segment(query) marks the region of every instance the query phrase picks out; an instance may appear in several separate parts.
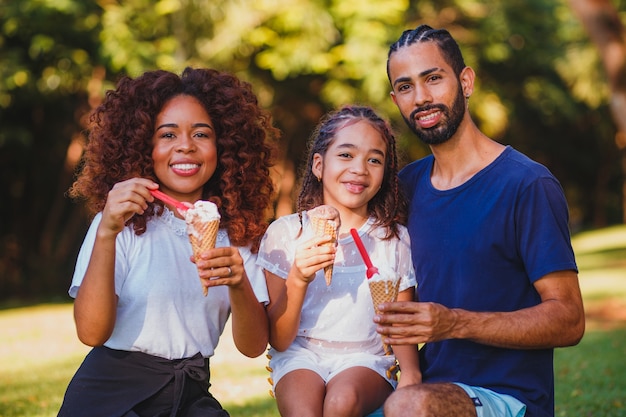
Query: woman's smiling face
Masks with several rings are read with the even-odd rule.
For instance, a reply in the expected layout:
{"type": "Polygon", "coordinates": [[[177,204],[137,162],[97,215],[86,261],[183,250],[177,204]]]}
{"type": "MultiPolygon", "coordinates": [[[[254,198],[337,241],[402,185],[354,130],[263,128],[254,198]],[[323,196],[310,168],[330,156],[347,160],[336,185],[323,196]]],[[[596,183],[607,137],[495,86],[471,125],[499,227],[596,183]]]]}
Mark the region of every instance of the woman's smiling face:
{"type": "Polygon", "coordinates": [[[194,202],[202,197],[202,188],[215,172],[217,167],[217,140],[213,122],[202,105],[194,96],[180,95],[173,98],[165,104],[156,118],[154,131],[152,156],[155,174],[159,182],[162,191],[182,201],[194,202]]]}

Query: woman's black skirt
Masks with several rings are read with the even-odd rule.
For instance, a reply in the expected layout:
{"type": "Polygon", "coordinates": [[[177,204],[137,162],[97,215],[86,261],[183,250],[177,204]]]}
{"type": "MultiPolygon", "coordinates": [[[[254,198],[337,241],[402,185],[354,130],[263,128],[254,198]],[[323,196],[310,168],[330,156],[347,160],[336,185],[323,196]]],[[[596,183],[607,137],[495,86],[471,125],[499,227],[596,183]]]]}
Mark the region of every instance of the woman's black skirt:
{"type": "Polygon", "coordinates": [[[169,360],[138,352],[119,351],[103,347],[96,347],[88,354],[68,386],[58,417],[226,417],[230,416],[209,392],[210,378],[208,359],[204,359],[199,353],[190,358],[175,360],[169,360]]]}

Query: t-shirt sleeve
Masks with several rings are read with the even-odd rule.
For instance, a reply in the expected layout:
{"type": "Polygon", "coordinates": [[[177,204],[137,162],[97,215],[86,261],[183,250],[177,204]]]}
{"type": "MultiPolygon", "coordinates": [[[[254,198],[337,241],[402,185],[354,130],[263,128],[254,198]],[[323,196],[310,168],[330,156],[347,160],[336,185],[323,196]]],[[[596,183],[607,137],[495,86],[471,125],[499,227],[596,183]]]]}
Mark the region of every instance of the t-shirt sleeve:
{"type": "Polygon", "coordinates": [[[244,261],[244,268],[257,299],[260,303],[267,304],[269,303],[269,296],[264,275],[262,268],[257,265],[257,255],[251,253],[249,248],[239,248],[242,257],[244,261]]]}
{"type": "Polygon", "coordinates": [[[98,213],[94,218],[87,232],[82,244],[78,255],[72,280],[68,293],[72,298],[76,297],[79,288],[82,283],[85,274],[90,260],[94,245],[96,236],[96,233],[102,217],[102,213],[98,213]]]}
{"type": "Polygon", "coordinates": [[[297,215],[293,215],[276,219],[268,228],[262,240],[258,254],[257,263],[260,267],[282,278],[286,279],[293,263],[295,248],[298,238],[299,223],[297,220],[297,215]],[[294,227],[294,223],[297,223],[298,227],[294,227]]]}
{"type": "MultiPolygon", "coordinates": [[[[92,254],[95,242],[97,230],[102,218],[102,213],[98,213],[94,218],[88,230],[78,255],[73,276],[71,285],[68,292],[71,297],[75,298],[86,273],[92,254]]],[[[128,272],[125,248],[127,244],[127,235],[130,229],[126,227],[116,238],[115,281],[115,293],[119,296],[124,282],[124,278],[128,272]]]]}
{"type": "Polygon", "coordinates": [[[530,184],[522,193],[516,214],[516,227],[519,232],[519,249],[526,270],[530,280],[534,282],[549,273],[558,271],[569,270],[578,271],[572,247],[568,221],[569,215],[567,204],[562,188],[556,179],[552,177],[541,177],[530,184]]]}

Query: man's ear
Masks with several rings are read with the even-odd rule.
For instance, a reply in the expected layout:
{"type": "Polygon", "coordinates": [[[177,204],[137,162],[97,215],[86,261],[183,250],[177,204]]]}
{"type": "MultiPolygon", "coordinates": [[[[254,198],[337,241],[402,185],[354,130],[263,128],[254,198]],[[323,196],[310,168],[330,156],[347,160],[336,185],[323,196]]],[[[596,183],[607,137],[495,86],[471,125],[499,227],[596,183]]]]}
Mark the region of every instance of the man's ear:
{"type": "Polygon", "coordinates": [[[397,105],[396,97],[394,91],[390,91],[390,93],[389,93],[391,98],[395,105],[397,105]]]}
{"type": "Polygon", "coordinates": [[[473,92],[474,86],[475,74],[474,70],[470,67],[466,66],[462,71],[459,77],[460,82],[463,90],[463,95],[468,98],[473,92]]]}

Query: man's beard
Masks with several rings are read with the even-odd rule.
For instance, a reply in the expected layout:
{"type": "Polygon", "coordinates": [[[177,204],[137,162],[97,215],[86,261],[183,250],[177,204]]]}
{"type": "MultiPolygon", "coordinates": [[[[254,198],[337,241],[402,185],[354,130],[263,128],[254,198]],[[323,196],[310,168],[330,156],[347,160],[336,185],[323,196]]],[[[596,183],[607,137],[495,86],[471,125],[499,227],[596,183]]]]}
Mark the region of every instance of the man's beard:
{"type": "Polygon", "coordinates": [[[435,145],[444,143],[450,139],[456,132],[464,116],[465,110],[465,100],[460,85],[457,95],[451,109],[442,104],[427,105],[416,109],[412,112],[409,119],[403,113],[402,116],[409,128],[427,145],[435,145]],[[441,123],[431,128],[421,129],[416,120],[416,114],[425,111],[438,108],[444,115],[441,123]]]}

